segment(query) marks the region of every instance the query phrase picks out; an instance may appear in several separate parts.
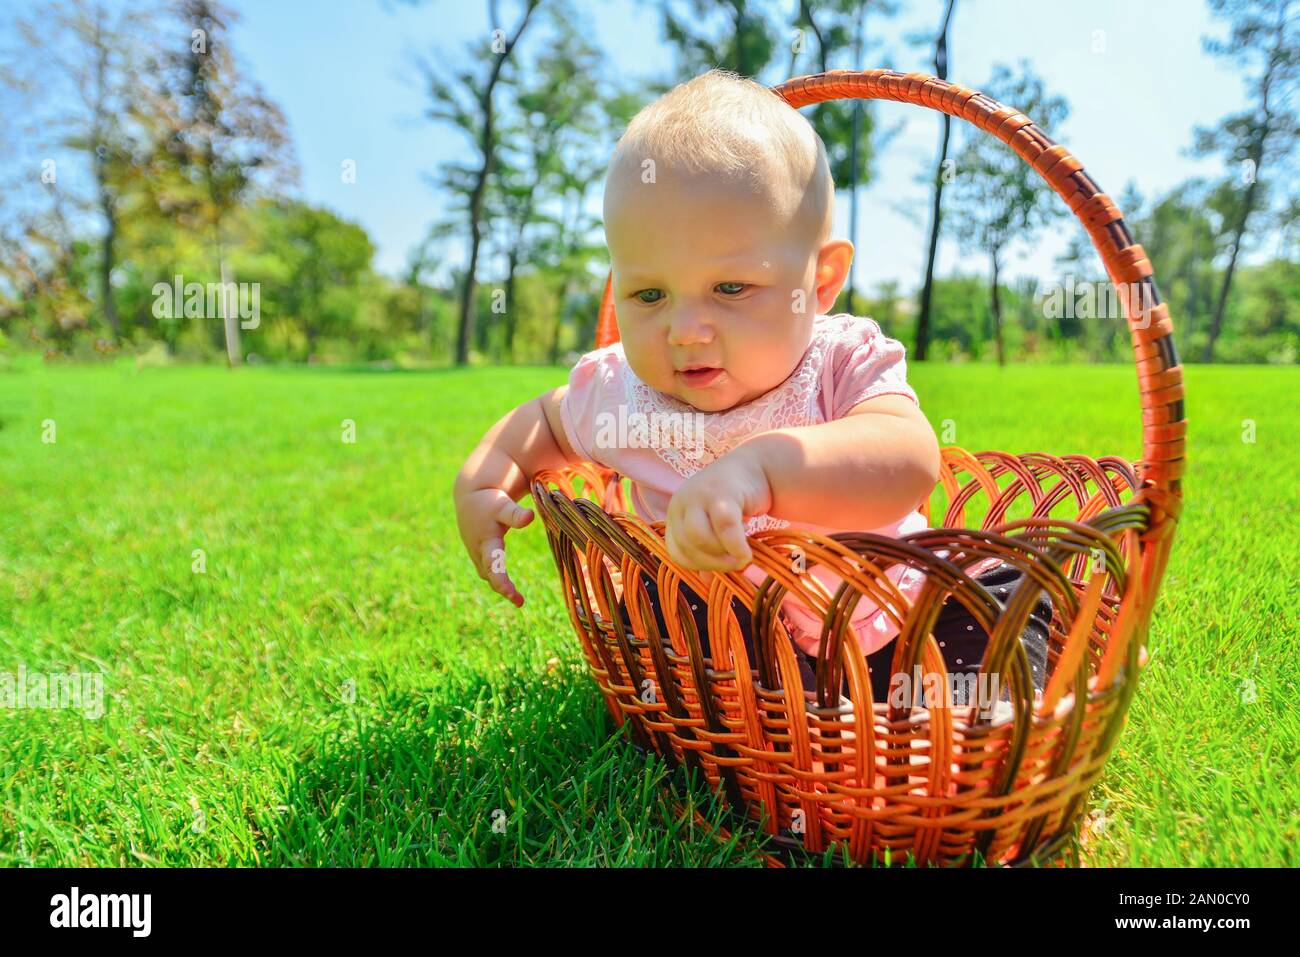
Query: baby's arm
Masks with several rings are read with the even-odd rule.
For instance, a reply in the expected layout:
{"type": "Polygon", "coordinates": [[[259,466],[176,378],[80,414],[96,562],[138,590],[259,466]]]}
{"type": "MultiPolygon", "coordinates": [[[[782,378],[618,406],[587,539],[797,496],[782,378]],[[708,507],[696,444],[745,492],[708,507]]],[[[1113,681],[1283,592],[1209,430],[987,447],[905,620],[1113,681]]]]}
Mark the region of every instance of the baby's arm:
{"type": "Polygon", "coordinates": [[[793,522],[841,528],[874,529],[899,520],[928,497],[939,477],[940,455],[937,438],[917,404],[901,394],[878,395],[857,405],[842,418],[809,426],[774,430],[753,436],[683,483],[669,504],[667,543],[671,557],[688,567],[709,570],[738,570],[753,560],[743,534],[743,517],[766,514],[793,522]]]}
{"type": "Polygon", "coordinates": [[[772,501],[768,512],[774,517],[848,529],[874,529],[901,519],[929,496],[939,478],[940,450],[934,431],[916,403],[903,395],[887,394],[868,399],[853,408],[842,418],[808,427],[778,430],[756,436],[734,451],[753,445],[749,452],[757,457],[771,485],[772,501]]]}
{"type": "Polygon", "coordinates": [[[505,571],[504,535],[510,528],[521,528],[531,523],[534,513],[515,503],[528,492],[532,477],[542,469],[556,469],[579,461],[564,432],[558,409],[568,386],[562,386],[520,406],[500,419],[487,433],[468,458],[455,480],[454,497],[460,534],[481,578],[489,582],[493,589],[520,607],[524,601],[505,571]]]}

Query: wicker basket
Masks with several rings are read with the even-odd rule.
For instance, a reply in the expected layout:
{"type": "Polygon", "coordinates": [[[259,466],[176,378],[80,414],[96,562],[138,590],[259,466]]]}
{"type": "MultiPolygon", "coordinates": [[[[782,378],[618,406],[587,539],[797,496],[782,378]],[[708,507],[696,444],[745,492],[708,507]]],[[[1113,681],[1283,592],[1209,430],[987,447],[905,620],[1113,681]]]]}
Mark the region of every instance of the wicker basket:
{"type": "MultiPolygon", "coordinates": [[[[1182,377],[1167,309],[1160,301],[1149,261],[1124,224],[1120,211],[1068,151],[1045,136],[1026,116],[979,93],[923,74],[841,71],[794,79],[775,89],[794,108],[837,98],[887,99],[921,105],[965,119],[1004,142],[1046,179],[1086,227],[1113,282],[1138,291],[1126,303],[1140,386],[1143,427],[1143,460],[943,449],[941,483],[923,511],[933,529],[896,539],[863,533],[825,537],[791,528],[767,530],[749,538],[755,560],[771,577],[759,588],[739,573],[699,573],[677,566],[667,555],[661,522],[649,525],[629,512],[621,478],[596,464],[535,477],[531,491],[548,534],[574,628],[614,722],[643,750],[655,750],[674,766],[697,770],[722,791],[741,824],[766,831],[777,849],[821,852],[831,847],[859,862],[1040,864],[1073,850],[1092,790],[1119,733],[1145,661],[1147,627],[1180,511],[1185,429],[1182,377]],[[923,701],[873,701],[865,660],[844,627],[862,594],[878,604],[900,626],[892,673],[946,675],[932,628],[942,604],[951,594],[992,636],[980,669],[1010,688],[1009,714],[923,701]],[[789,593],[825,620],[815,691],[803,690],[792,644],[776,609],[789,593]],[[1042,588],[1053,602],[1046,689],[1036,696],[1020,634],[1042,588]],[[1002,559],[1026,573],[1022,584],[1002,605],[965,571],[989,556],[1002,559]],[[679,582],[707,602],[713,661],[704,657],[692,617],[677,598],[679,582]],[[923,570],[928,584],[911,604],[884,574],[896,562],[923,570]],[[670,634],[661,636],[643,587],[622,590],[641,571],[656,582],[670,634]],[[730,604],[735,596],[753,612],[755,658],[751,665],[730,604]],[[809,573],[824,564],[846,583],[832,596],[809,573]],[[625,628],[619,605],[624,597],[633,629],[625,628]]],[[[598,330],[598,346],[617,339],[608,285],[598,330]]]]}

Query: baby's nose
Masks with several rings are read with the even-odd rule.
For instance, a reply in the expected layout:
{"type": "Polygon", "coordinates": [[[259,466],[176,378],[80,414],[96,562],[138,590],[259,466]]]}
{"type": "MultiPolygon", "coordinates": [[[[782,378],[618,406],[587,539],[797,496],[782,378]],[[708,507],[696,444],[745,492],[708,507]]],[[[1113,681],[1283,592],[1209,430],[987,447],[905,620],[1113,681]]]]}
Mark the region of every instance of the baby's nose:
{"type": "Polygon", "coordinates": [[[673,345],[684,345],[707,344],[712,341],[714,334],[713,326],[703,316],[689,315],[676,316],[670,321],[669,336],[669,342],[673,345]]]}

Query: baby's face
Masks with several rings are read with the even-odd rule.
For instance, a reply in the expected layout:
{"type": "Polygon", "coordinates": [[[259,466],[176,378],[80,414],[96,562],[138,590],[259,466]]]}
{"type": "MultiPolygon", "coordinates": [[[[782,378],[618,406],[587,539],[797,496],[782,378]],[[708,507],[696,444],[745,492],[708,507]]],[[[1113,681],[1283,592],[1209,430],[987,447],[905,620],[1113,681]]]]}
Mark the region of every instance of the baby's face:
{"type": "Polygon", "coordinates": [[[758,397],[776,387],[792,373],[808,347],[817,307],[819,236],[816,226],[782,215],[769,198],[730,178],[700,174],[666,173],[661,166],[655,183],[643,183],[637,170],[611,176],[606,188],[605,229],[612,260],[614,302],[625,354],[633,372],[645,383],[702,411],[718,412],[758,397]]]}

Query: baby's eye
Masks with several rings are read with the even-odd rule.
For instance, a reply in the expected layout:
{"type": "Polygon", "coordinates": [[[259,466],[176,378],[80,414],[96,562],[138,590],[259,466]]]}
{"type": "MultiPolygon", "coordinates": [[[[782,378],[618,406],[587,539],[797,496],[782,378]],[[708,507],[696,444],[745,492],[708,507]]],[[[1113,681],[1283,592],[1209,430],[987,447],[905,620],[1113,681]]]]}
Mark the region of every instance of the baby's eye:
{"type": "Polygon", "coordinates": [[[724,282],[716,285],[715,289],[719,292],[725,295],[736,295],[743,291],[746,287],[745,283],[737,282],[724,282]]]}
{"type": "Polygon", "coordinates": [[[656,289],[646,289],[634,294],[640,301],[647,304],[652,304],[659,301],[663,296],[662,290],[656,289]]]}

